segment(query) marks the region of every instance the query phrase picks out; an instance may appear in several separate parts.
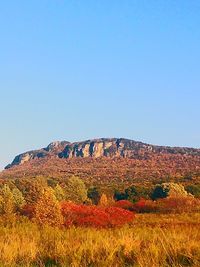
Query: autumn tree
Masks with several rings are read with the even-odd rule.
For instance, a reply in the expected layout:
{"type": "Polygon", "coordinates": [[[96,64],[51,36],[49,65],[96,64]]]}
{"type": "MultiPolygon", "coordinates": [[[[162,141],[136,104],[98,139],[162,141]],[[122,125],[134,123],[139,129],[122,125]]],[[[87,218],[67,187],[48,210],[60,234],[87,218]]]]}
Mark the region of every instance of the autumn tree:
{"type": "Polygon", "coordinates": [[[45,224],[47,224],[53,226],[60,226],[63,222],[63,218],[61,213],[61,209],[59,203],[54,194],[52,190],[53,189],[45,189],[36,203],[35,210],[35,218],[38,223],[42,225],[45,224]]]}
{"type": "Polygon", "coordinates": [[[114,198],[116,201],[127,200],[127,194],[124,192],[120,192],[120,191],[115,189],[114,194],[114,198]]]}
{"type": "Polygon", "coordinates": [[[9,222],[13,222],[13,221],[15,217],[15,204],[13,194],[8,185],[5,184],[1,190],[0,193],[0,214],[4,216],[5,221],[9,222]]]}
{"type": "Polygon", "coordinates": [[[57,184],[54,189],[54,193],[56,197],[57,200],[60,201],[64,200],[65,198],[65,193],[62,187],[58,184],[57,184]]]}
{"type": "Polygon", "coordinates": [[[92,187],[88,189],[87,195],[89,199],[91,199],[93,204],[97,205],[99,202],[101,196],[100,191],[97,187],[92,187]]]}
{"type": "Polygon", "coordinates": [[[148,199],[150,198],[152,192],[152,188],[151,187],[137,186],[134,185],[127,188],[126,188],[124,192],[120,192],[116,190],[114,194],[114,199],[118,201],[123,200],[127,200],[134,203],[140,200],[141,198],[148,199]]]}
{"type": "Polygon", "coordinates": [[[166,198],[168,196],[169,188],[161,186],[163,185],[161,184],[157,185],[156,185],[152,193],[151,199],[152,198],[154,200],[161,198],[166,198]]]}
{"type": "Polygon", "coordinates": [[[108,199],[105,193],[104,192],[101,196],[99,203],[100,206],[104,207],[108,206],[108,199]]]}
{"type": "Polygon", "coordinates": [[[82,203],[87,200],[87,191],[86,187],[84,183],[80,178],[74,176],[70,178],[69,178],[67,182],[66,191],[66,199],[74,202],[75,203],[82,203]]]}
{"type": "Polygon", "coordinates": [[[189,196],[189,195],[185,189],[183,185],[176,183],[163,183],[161,184],[156,186],[152,194],[152,199],[154,200],[159,198],[174,197],[185,197],[189,196]]]}
{"type": "Polygon", "coordinates": [[[4,185],[2,189],[1,190],[0,194],[1,198],[1,213],[4,214],[10,214],[14,212],[15,205],[14,204],[14,198],[12,192],[9,187],[8,185],[4,185]]]}
{"type": "Polygon", "coordinates": [[[25,203],[26,203],[22,193],[18,188],[14,188],[12,191],[14,201],[16,210],[20,210],[25,203]]]}
{"type": "Polygon", "coordinates": [[[47,184],[43,178],[39,177],[38,178],[28,179],[19,179],[15,181],[16,186],[22,193],[25,199],[25,200],[28,204],[32,204],[36,202],[41,194],[44,188],[47,188],[47,184]]]}
{"type": "Polygon", "coordinates": [[[189,184],[191,185],[187,185],[185,188],[187,192],[191,194],[195,197],[198,197],[199,199],[200,195],[200,184],[189,184]]]}
{"type": "Polygon", "coordinates": [[[128,200],[134,203],[135,202],[139,201],[141,198],[145,199],[149,199],[151,195],[152,191],[152,189],[149,185],[149,187],[139,186],[132,186],[125,189],[125,193],[127,197],[127,201],[128,200]]]}

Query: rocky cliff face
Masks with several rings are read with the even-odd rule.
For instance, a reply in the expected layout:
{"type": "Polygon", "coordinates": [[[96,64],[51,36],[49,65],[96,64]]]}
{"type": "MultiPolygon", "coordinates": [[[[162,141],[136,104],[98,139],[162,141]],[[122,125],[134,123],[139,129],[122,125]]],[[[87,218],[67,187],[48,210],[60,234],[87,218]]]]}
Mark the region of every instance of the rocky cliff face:
{"type": "Polygon", "coordinates": [[[121,138],[122,139],[112,138],[113,139],[101,138],[103,139],[88,140],[83,142],[79,142],[66,145],[65,149],[60,153],[59,152],[59,157],[62,158],[84,157],[93,157],[95,158],[104,156],[107,157],[130,157],[142,150],[152,150],[152,146],[143,143],[121,138]]]}
{"type": "Polygon", "coordinates": [[[135,141],[121,138],[100,138],[102,139],[87,140],[87,141],[71,143],[66,141],[60,142],[54,142],[50,144],[45,148],[24,153],[16,156],[12,163],[5,168],[9,168],[15,165],[20,165],[28,161],[35,159],[48,157],[71,158],[81,157],[84,158],[91,157],[95,158],[102,157],[112,157],[135,158],[139,158],[144,157],[150,154],[172,154],[191,155],[195,155],[200,156],[200,149],[175,147],[157,146],[147,144],[140,142],[135,141]]]}
{"type": "Polygon", "coordinates": [[[11,167],[16,165],[20,165],[28,161],[30,161],[34,159],[49,157],[54,157],[61,153],[67,144],[71,144],[69,142],[65,141],[60,142],[56,141],[51,143],[45,148],[44,148],[37,150],[29,151],[16,156],[11,164],[8,165],[4,168],[6,169],[11,168],[11,167]]]}

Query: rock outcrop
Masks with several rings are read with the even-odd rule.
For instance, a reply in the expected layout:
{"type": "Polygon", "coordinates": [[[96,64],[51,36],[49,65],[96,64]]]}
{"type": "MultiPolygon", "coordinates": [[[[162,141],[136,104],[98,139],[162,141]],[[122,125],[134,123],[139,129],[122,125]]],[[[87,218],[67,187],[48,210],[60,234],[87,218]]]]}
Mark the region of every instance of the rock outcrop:
{"type": "Polygon", "coordinates": [[[104,156],[107,157],[130,157],[136,154],[140,151],[140,153],[143,149],[145,151],[152,150],[152,146],[150,145],[145,144],[141,142],[137,142],[132,140],[125,139],[119,138],[121,139],[113,138],[109,139],[107,138],[104,138],[100,139],[89,140],[82,142],[78,142],[66,145],[65,149],[59,154],[59,157],[63,158],[84,157],[93,157],[95,158],[104,156]]]}
{"type": "Polygon", "coordinates": [[[65,141],[60,142],[58,141],[50,143],[46,148],[44,148],[36,150],[29,151],[16,156],[11,164],[8,165],[4,168],[6,169],[10,168],[16,165],[20,165],[28,161],[32,161],[30,160],[36,159],[48,157],[54,157],[61,153],[67,144],[69,144],[69,142],[65,141]]]}
{"type": "Polygon", "coordinates": [[[157,146],[131,140],[122,138],[100,138],[102,139],[87,140],[87,141],[71,143],[66,141],[58,142],[54,142],[50,144],[45,148],[40,149],[27,152],[16,156],[12,163],[7,166],[7,169],[13,166],[22,164],[25,162],[35,159],[43,158],[47,157],[72,158],[80,157],[85,158],[90,157],[94,158],[103,157],[117,157],[143,159],[150,154],[179,154],[183,156],[188,155],[200,156],[200,149],[190,148],[173,147],[161,146],[157,146]]]}

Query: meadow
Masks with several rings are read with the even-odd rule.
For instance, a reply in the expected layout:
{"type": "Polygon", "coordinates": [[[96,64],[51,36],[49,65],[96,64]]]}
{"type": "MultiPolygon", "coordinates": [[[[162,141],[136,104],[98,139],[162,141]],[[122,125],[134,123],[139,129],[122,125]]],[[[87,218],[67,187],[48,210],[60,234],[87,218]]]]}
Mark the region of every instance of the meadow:
{"type": "Polygon", "coordinates": [[[200,214],[196,213],[183,213],[181,214],[137,214],[135,218],[131,224],[121,227],[105,229],[99,229],[83,227],[56,228],[47,225],[42,227],[24,218],[12,225],[0,225],[0,266],[4,267],[13,267],[17,266],[24,267],[32,266],[87,267],[119,267],[123,266],[154,267],[161,267],[200,266],[200,214]]]}

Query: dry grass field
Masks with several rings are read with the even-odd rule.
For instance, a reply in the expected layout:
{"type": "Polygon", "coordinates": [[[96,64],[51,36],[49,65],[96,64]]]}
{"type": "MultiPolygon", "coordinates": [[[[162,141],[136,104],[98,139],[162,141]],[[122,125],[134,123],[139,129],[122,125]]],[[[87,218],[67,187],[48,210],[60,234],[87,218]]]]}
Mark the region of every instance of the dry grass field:
{"type": "Polygon", "coordinates": [[[28,221],[22,221],[10,226],[0,225],[0,267],[13,267],[18,266],[22,267],[35,266],[96,267],[120,267],[124,266],[153,267],[169,267],[192,266],[196,267],[200,266],[200,214],[169,214],[165,215],[157,214],[138,214],[131,225],[125,226],[121,228],[105,229],[83,228],[79,228],[72,227],[68,229],[60,229],[47,226],[41,228],[32,222],[28,221]]]}

